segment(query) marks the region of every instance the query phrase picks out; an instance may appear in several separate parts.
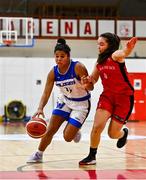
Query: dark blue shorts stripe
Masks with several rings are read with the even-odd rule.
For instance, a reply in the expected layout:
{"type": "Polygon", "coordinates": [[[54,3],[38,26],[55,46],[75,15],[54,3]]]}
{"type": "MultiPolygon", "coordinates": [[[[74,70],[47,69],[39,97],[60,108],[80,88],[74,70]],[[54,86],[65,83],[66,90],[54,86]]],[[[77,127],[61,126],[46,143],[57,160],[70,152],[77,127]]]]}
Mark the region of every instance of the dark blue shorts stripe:
{"type": "Polygon", "coordinates": [[[66,119],[67,121],[70,115],[70,113],[57,109],[54,109],[52,113],[52,114],[60,116],[66,119]]]}
{"type": "Polygon", "coordinates": [[[66,99],[73,101],[84,101],[90,99],[91,95],[89,94],[86,95],[86,96],[79,98],[70,98],[64,95],[66,99]]]}
{"type": "Polygon", "coordinates": [[[70,118],[69,117],[68,122],[78,128],[79,128],[83,125],[81,123],[76,120],[72,118],[70,118]]]}

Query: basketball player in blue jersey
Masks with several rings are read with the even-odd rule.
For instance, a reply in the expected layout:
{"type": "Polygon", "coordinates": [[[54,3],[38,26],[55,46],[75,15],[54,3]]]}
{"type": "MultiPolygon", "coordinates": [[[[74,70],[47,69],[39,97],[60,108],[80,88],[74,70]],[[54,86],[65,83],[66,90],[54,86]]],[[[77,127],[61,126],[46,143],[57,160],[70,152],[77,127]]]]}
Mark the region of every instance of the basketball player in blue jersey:
{"type": "Polygon", "coordinates": [[[54,135],[58,130],[65,120],[67,122],[63,134],[65,141],[70,142],[73,140],[77,143],[80,139],[81,135],[79,131],[86,119],[89,113],[90,109],[90,95],[89,90],[93,90],[93,83],[89,84],[88,90],[87,91],[83,84],[82,86],[81,79],[84,77],[88,76],[88,72],[84,65],[77,61],[72,61],[70,57],[70,52],[71,50],[64,39],[58,39],[57,43],[54,50],[55,60],[57,65],[52,68],[48,75],[44,91],[41,98],[37,111],[34,115],[34,117],[42,115],[41,116],[45,117],[43,110],[48,101],[54,85],[55,84],[60,90],[56,107],[53,111],[49,123],[47,131],[45,135],[41,140],[37,151],[29,158],[27,162],[30,163],[42,162],[43,153],[52,140],[54,135]]]}

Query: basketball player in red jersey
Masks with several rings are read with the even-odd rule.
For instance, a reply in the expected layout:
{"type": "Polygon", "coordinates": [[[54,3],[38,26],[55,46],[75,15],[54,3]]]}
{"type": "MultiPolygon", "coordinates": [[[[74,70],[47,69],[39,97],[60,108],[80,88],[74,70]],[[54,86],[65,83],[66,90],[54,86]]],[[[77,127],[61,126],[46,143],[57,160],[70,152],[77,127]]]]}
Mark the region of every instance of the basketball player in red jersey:
{"type": "Polygon", "coordinates": [[[82,78],[82,82],[84,85],[92,82],[94,85],[98,80],[100,76],[102,83],[103,87],[103,91],[100,96],[95,115],[94,119],[94,123],[92,129],[90,137],[90,148],[89,155],[85,158],[79,162],[79,165],[91,165],[96,164],[96,155],[98,146],[100,142],[101,133],[102,133],[109,118],[111,118],[108,129],[108,134],[110,138],[114,139],[118,139],[117,144],[117,148],[121,148],[126,144],[127,140],[128,132],[128,128],[122,126],[127,123],[127,121],[132,111],[133,106],[134,102],[134,90],[132,86],[129,81],[124,58],[128,56],[131,52],[136,44],[137,38],[135,37],[131,38],[127,43],[124,49],[118,50],[119,48],[120,41],[119,37],[115,34],[109,33],[101,34],[97,41],[98,45],[99,54],[98,58],[97,63],[94,68],[91,76],[86,77],[82,78]]]}

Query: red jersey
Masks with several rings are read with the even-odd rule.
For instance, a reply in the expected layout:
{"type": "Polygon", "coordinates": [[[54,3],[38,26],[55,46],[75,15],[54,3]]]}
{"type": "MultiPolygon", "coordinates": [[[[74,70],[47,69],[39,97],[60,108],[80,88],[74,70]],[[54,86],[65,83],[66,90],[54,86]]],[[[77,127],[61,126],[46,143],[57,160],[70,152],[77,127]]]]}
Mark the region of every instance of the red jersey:
{"type": "Polygon", "coordinates": [[[118,94],[132,95],[134,91],[134,89],[130,83],[128,76],[128,73],[126,68],[125,63],[120,63],[116,61],[114,61],[110,56],[106,61],[101,64],[97,64],[97,66],[96,66],[99,72],[100,76],[103,86],[104,91],[109,91],[118,94]]]}

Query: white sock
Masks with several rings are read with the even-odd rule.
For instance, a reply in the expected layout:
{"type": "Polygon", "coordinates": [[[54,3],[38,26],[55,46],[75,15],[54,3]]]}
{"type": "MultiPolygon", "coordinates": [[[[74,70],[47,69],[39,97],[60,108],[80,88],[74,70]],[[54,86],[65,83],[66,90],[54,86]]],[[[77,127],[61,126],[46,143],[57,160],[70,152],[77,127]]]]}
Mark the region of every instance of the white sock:
{"type": "Polygon", "coordinates": [[[38,150],[37,152],[41,155],[43,155],[43,151],[38,150]]]}

